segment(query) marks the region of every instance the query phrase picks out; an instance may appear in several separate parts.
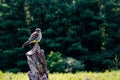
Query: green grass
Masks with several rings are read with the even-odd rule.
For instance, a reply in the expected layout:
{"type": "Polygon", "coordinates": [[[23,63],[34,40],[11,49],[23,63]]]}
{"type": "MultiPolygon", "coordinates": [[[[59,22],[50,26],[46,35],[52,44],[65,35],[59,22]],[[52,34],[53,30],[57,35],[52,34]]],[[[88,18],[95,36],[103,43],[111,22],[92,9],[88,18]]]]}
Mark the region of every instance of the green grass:
{"type": "MultiPolygon", "coordinates": [[[[49,80],[86,80],[87,78],[91,80],[120,80],[120,71],[110,71],[112,72],[107,71],[105,72],[102,73],[102,72],[97,73],[93,72],[78,72],[74,74],[70,73],[64,73],[66,74],[61,73],[57,73],[49,74],[49,80]]],[[[16,73],[18,74],[10,73],[9,72],[3,73],[1,70],[0,72],[0,80],[29,80],[28,75],[27,77],[27,73],[16,73]]]]}

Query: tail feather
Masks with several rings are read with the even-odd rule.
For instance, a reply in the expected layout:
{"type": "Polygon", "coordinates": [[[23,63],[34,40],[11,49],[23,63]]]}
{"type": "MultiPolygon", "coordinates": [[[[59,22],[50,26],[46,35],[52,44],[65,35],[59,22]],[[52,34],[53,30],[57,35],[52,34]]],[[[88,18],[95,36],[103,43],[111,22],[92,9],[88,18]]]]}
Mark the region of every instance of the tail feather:
{"type": "Polygon", "coordinates": [[[27,41],[22,45],[22,49],[23,48],[29,44],[31,43],[28,41],[27,41]]]}

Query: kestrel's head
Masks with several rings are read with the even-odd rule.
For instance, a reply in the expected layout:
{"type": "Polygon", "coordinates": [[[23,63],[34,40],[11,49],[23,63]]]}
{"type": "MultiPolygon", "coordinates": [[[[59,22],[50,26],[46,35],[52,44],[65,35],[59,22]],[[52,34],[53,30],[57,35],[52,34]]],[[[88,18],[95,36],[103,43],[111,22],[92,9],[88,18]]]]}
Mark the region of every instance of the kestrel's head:
{"type": "Polygon", "coordinates": [[[41,29],[40,28],[36,28],[35,31],[37,32],[41,32],[41,29]]]}

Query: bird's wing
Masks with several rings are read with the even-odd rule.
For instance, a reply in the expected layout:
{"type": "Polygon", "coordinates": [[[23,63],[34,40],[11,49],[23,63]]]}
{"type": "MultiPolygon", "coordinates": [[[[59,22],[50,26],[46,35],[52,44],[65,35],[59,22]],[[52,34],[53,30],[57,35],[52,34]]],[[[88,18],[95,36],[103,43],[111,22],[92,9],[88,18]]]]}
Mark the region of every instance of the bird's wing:
{"type": "Polygon", "coordinates": [[[30,37],[28,41],[32,41],[36,39],[38,36],[39,35],[35,32],[33,32],[30,37]]]}

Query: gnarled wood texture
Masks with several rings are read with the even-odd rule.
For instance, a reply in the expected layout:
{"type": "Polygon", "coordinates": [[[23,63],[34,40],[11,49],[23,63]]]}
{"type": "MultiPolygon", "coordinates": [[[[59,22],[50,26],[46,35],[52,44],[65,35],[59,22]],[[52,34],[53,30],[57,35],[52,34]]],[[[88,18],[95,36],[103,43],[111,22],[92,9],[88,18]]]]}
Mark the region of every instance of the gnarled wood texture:
{"type": "Polygon", "coordinates": [[[40,49],[40,46],[37,44],[35,44],[33,48],[29,51],[26,53],[27,59],[28,64],[30,68],[30,71],[28,73],[29,79],[32,80],[48,80],[48,76],[46,62],[44,54],[44,50],[40,49]]]}

